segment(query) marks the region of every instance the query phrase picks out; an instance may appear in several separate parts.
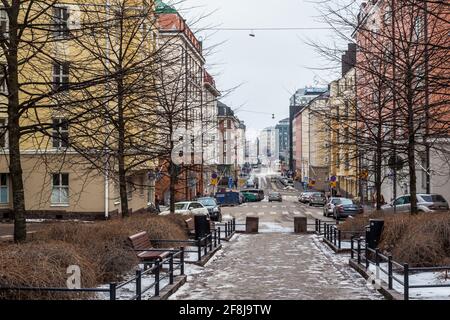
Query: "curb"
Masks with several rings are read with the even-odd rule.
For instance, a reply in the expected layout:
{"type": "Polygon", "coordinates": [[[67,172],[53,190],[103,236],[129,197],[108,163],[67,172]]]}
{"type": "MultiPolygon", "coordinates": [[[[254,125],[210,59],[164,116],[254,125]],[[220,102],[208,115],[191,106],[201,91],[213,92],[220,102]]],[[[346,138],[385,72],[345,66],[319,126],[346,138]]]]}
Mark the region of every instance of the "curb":
{"type": "MultiPolygon", "coordinates": [[[[388,284],[385,281],[381,280],[381,288],[376,290],[380,293],[388,300],[404,300],[403,295],[394,290],[388,289],[387,288],[388,284]]],[[[349,262],[350,267],[357,271],[364,279],[368,279],[369,275],[364,267],[362,267],[354,260],[350,259],[349,262]]]]}
{"type": "Polygon", "coordinates": [[[181,276],[175,276],[174,279],[174,284],[170,285],[168,285],[163,289],[160,292],[160,296],[151,298],[148,300],[166,300],[173,294],[182,286],[186,283],[187,278],[186,274],[181,276]]]}
{"type": "Polygon", "coordinates": [[[332,243],[332,242],[325,238],[322,238],[322,241],[330,247],[334,252],[338,254],[345,253],[350,253],[351,251],[351,249],[349,248],[339,248],[332,243]]]}
{"type": "Polygon", "coordinates": [[[185,263],[197,265],[202,267],[213,257],[215,253],[222,249],[222,244],[221,244],[216,247],[216,248],[211,251],[199,261],[191,262],[186,261],[185,263]]]}

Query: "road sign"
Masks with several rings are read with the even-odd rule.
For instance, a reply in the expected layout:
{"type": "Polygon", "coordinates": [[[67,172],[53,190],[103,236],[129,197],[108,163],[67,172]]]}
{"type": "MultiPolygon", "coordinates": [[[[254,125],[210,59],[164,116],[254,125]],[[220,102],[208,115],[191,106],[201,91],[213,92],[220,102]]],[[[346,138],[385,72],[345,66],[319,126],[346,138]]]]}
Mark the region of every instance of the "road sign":
{"type": "Polygon", "coordinates": [[[335,181],[331,181],[330,184],[331,189],[332,188],[336,188],[337,186],[337,182],[335,181]]]}
{"type": "Polygon", "coordinates": [[[215,178],[211,179],[211,185],[216,186],[218,185],[218,179],[216,178],[217,179],[213,179],[215,178]]]}

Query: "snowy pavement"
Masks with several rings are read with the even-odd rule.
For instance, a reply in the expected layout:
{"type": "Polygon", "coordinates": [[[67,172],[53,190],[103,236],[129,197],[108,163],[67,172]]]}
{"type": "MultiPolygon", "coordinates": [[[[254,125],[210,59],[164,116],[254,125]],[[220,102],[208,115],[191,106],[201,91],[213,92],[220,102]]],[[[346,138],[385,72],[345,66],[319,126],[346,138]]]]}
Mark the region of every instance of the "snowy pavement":
{"type": "Polygon", "coordinates": [[[212,299],[221,300],[225,299],[238,300],[244,299],[257,300],[283,300],[342,299],[382,299],[381,295],[366,285],[366,281],[348,267],[348,257],[335,256],[315,235],[300,235],[285,233],[262,233],[254,235],[237,235],[228,243],[224,244],[223,250],[216,255],[203,269],[189,274],[187,283],[169,299],[191,299],[195,300],[212,299]]]}

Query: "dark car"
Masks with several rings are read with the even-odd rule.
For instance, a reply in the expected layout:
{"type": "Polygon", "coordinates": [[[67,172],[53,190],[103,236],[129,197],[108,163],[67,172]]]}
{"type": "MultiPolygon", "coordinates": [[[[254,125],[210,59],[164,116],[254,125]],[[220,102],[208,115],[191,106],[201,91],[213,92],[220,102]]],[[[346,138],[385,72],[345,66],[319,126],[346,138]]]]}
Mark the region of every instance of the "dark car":
{"type": "Polygon", "coordinates": [[[270,193],[269,194],[268,201],[270,202],[275,201],[282,202],[282,197],[281,193],[277,192],[272,192],[270,193]]]}
{"type": "Polygon", "coordinates": [[[333,215],[336,220],[350,216],[353,216],[357,214],[363,213],[363,207],[360,205],[354,203],[353,200],[345,198],[341,198],[338,204],[335,205],[333,215]]]}
{"type": "Polygon", "coordinates": [[[222,219],[221,209],[214,198],[210,197],[203,197],[205,198],[200,198],[196,201],[200,202],[203,206],[207,208],[210,216],[211,220],[220,222],[222,219]]]}
{"type": "Polygon", "coordinates": [[[315,192],[310,195],[310,199],[309,204],[311,206],[318,205],[323,206],[327,203],[327,199],[324,193],[320,192],[315,192]]]}
{"type": "Polygon", "coordinates": [[[243,193],[251,193],[257,196],[258,201],[260,201],[264,200],[265,197],[264,192],[262,189],[245,189],[240,191],[243,193]]]}

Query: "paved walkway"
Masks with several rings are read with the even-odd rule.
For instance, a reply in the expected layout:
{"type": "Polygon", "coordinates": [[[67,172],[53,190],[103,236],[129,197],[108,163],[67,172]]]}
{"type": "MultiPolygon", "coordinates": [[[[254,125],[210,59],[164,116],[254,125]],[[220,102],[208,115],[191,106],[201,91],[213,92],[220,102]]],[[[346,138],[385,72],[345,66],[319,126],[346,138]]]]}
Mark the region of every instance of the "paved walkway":
{"type": "Polygon", "coordinates": [[[297,235],[284,233],[265,233],[256,235],[238,235],[229,243],[225,247],[223,251],[215,261],[211,261],[202,272],[189,277],[188,283],[179,290],[171,299],[221,299],[280,300],[339,299],[381,299],[380,295],[367,287],[365,281],[345,264],[346,259],[334,258],[313,235],[297,235]]]}

